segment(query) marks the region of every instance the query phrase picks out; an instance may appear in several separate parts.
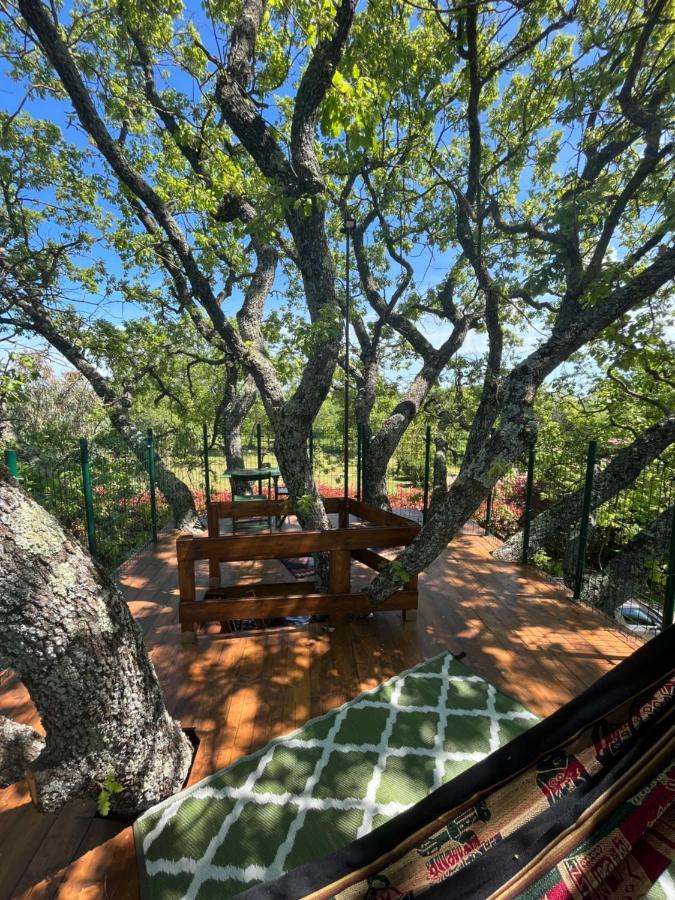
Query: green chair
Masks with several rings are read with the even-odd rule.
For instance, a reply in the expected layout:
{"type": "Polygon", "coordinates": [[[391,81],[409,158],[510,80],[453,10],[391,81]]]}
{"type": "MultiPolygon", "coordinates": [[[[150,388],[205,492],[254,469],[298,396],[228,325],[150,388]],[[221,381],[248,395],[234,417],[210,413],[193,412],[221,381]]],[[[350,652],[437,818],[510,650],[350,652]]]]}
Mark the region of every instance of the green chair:
{"type": "Polygon", "coordinates": [[[231,494],[233,501],[252,503],[252,514],[250,517],[232,518],[232,531],[235,535],[238,529],[248,532],[263,530],[266,526],[271,532],[272,528],[272,515],[262,516],[256,516],[253,509],[256,502],[265,501],[269,498],[264,494],[253,494],[250,486],[252,481],[259,480],[257,477],[259,470],[242,470],[234,472],[227,472],[230,478],[231,494]]]}

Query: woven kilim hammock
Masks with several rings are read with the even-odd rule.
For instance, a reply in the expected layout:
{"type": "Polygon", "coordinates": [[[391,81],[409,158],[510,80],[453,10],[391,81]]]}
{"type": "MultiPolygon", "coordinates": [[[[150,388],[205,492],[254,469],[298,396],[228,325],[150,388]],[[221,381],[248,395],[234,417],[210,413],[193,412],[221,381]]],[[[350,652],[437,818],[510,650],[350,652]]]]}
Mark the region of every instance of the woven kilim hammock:
{"type": "Polygon", "coordinates": [[[564,707],[385,824],[332,855],[296,869],[276,881],[256,886],[240,896],[248,898],[335,898],[339,900],[407,900],[420,897],[485,898],[634,898],[647,896],[654,883],[675,858],[675,629],[674,625],[640,649],[564,707]]]}

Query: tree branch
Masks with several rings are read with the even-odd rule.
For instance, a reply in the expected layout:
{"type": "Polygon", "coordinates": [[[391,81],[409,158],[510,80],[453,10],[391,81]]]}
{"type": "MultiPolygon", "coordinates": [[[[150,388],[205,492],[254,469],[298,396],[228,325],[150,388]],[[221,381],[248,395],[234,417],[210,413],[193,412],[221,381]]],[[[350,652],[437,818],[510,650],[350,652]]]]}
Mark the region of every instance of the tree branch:
{"type": "Polygon", "coordinates": [[[332,35],[319,41],[302,76],[297,90],[291,128],[291,154],[295,170],[300,176],[305,190],[310,193],[324,190],[324,183],[318,163],[314,146],[316,122],[320,105],[332,83],[333,77],[343,52],[352,23],[356,6],[356,0],[340,0],[334,22],[332,35]]]}

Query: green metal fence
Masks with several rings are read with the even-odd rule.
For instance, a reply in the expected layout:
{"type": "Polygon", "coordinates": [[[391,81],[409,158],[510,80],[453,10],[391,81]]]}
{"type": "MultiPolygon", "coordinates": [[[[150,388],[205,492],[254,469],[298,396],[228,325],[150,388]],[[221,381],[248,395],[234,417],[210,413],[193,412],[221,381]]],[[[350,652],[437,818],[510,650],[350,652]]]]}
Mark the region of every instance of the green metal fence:
{"type": "MultiPolygon", "coordinates": [[[[591,443],[586,447],[570,448],[550,439],[539,441],[536,447],[504,473],[466,528],[506,539],[520,530],[523,536],[520,562],[532,562],[569,585],[575,597],[589,600],[609,610],[633,603],[661,615],[665,623],[672,621],[675,590],[675,485],[672,452],[648,466],[634,482],[604,504],[598,504],[594,486],[597,469],[605,466],[612,448],[591,443]],[[543,546],[530,538],[539,514],[567,495],[574,495],[576,505],[569,524],[557,528],[543,546]],[[620,569],[621,577],[608,577],[620,569]]],[[[173,497],[157,485],[156,466],[165,464],[192,492],[198,513],[205,516],[208,499],[229,499],[230,488],[224,451],[206,426],[200,433],[179,423],[156,434],[149,430],[142,451],[135,454],[117,434],[108,432],[90,441],[74,442],[72,451],[56,460],[12,449],[5,450],[5,463],[22,481],[25,487],[111,570],[158,535],[171,522],[173,497]]],[[[423,426],[409,429],[389,463],[385,485],[391,507],[421,523],[429,506],[434,446],[430,429],[423,426]]],[[[327,496],[342,496],[344,489],[343,443],[341,430],[315,429],[309,447],[318,488],[327,496]]],[[[276,464],[272,429],[253,422],[244,429],[242,445],[244,467],[276,464]]],[[[350,436],[349,495],[363,496],[363,436],[354,428],[350,436]]],[[[457,450],[448,457],[449,481],[459,469],[460,454],[457,450]]]]}
{"type": "Polygon", "coordinates": [[[157,509],[151,498],[156,495],[151,477],[150,457],[152,442],[148,439],[141,460],[131,451],[124,441],[115,434],[109,434],[103,439],[92,442],[88,447],[91,491],[85,491],[85,499],[91,501],[91,508],[92,530],[95,541],[95,555],[106,568],[113,569],[138,548],[143,546],[152,538],[157,526],[157,509]]]}
{"type": "Polygon", "coordinates": [[[23,486],[79,540],[83,543],[105,568],[111,571],[132,553],[152,540],[160,523],[159,511],[164,512],[165,500],[156,494],[151,476],[151,439],[139,459],[121,438],[112,433],[91,441],[81,439],[78,446],[64,458],[55,460],[17,453],[16,472],[23,486]]]}
{"type": "MultiPolygon", "coordinates": [[[[431,472],[430,468],[431,438],[429,428],[421,431],[411,431],[403,437],[388,466],[385,483],[389,502],[397,511],[418,521],[422,520],[426,500],[428,506],[431,472]]],[[[315,479],[320,492],[325,496],[336,497],[344,495],[344,444],[342,431],[324,429],[312,429],[308,450],[312,460],[315,479]]],[[[274,447],[276,437],[270,428],[257,424],[245,430],[242,443],[243,464],[245,468],[255,468],[263,464],[277,465],[274,447]]],[[[350,497],[361,497],[364,493],[362,456],[362,437],[358,429],[354,427],[349,435],[348,492],[350,497]]],[[[209,485],[211,498],[229,498],[230,484],[224,473],[226,466],[224,458],[217,453],[210,452],[209,457],[209,485]]]]}
{"type": "Polygon", "coordinates": [[[87,526],[86,519],[80,453],[76,443],[72,451],[60,458],[47,458],[17,451],[5,451],[5,462],[9,454],[14,454],[14,465],[9,464],[8,468],[18,477],[25,488],[51,513],[82,542],[86,544],[87,526]]]}
{"type": "MultiPolygon", "coordinates": [[[[666,602],[666,587],[673,562],[669,555],[675,523],[675,484],[672,467],[664,460],[657,460],[642,471],[635,482],[592,512],[582,511],[582,539],[575,583],[575,596],[589,599],[597,605],[609,608],[621,608],[627,605],[639,608],[643,606],[663,613],[666,602]]],[[[592,485],[588,491],[592,498],[592,485]]]]}

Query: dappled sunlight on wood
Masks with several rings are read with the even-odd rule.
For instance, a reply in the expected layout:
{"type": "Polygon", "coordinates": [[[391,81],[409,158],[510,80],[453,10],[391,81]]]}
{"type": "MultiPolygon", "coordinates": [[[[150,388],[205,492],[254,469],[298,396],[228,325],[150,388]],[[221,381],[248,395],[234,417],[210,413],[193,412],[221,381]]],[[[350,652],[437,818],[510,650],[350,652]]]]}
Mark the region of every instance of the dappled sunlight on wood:
{"type": "MultiPolygon", "coordinates": [[[[118,581],[142,630],[172,713],[186,727],[195,728],[200,740],[189,781],[193,783],[304,724],[421,661],[446,650],[467,654],[462,662],[539,715],[549,714],[626,656],[639,641],[616,630],[598,612],[572,602],[567,592],[543,578],[536,570],[494,560],[489,554],[498,541],[462,533],[420,578],[420,606],[416,621],[402,622],[399,612],[380,612],[331,630],[319,622],[308,626],[291,625],[225,635],[216,623],[194,643],[181,643],[173,534],[164,535],[156,549],[138,555],[123,566],[118,581]]],[[[93,818],[93,804],[71,804],[58,815],[41,816],[32,808],[24,784],[0,791],[0,841],[21,832],[22,844],[12,839],[12,852],[0,854],[0,885],[12,884],[15,896],[97,897],[119,898],[136,897],[138,890],[132,832],[120,824],[93,818]]],[[[9,672],[0,684],[0,712],[26,723],[37,724],[35,711],[23,686],[9,672]]],[[[288,572],[275,560],[223,567],[223,584],[288,578],[288,572]]],[[[354,584],[366,582],[373,574],[357,562],[351,572],[354,584]]],[[[201,563],[196,574],[202,587],[208,582],[208,567],[201,563]]]]}

